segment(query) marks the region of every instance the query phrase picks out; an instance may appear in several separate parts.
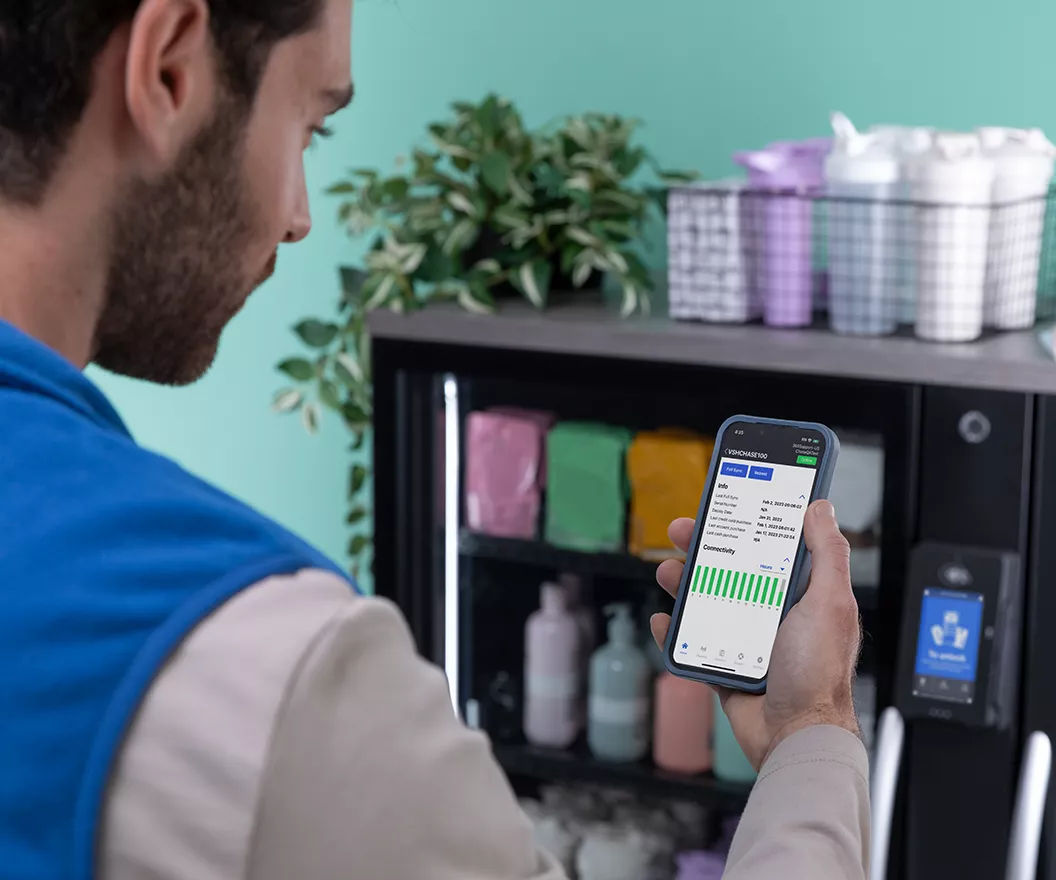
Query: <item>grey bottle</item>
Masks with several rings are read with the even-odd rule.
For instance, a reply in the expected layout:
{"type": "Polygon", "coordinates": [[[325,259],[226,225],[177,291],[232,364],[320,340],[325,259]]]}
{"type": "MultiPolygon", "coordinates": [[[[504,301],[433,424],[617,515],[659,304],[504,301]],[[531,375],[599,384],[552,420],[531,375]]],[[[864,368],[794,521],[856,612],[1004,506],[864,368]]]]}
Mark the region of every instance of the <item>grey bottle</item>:
{"type": "Polygon", "coordinates": [[[636,644],[634,622],[629,604],[609,605],[604,611],[611,616],[608,626],[609,641],[595,652],[591,661],[588,718],[588,744],[593,754],[600,759],[616,762],[634,762],[643,758],[649,750],[649,714],[654,672],[644,653],[636,644]]]}

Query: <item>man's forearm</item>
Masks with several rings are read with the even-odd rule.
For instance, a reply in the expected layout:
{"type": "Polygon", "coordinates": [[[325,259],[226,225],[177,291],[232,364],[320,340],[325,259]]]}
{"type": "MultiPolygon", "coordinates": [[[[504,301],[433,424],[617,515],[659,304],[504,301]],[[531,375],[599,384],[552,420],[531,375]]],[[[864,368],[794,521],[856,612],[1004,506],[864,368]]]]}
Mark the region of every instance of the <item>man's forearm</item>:
{"type": "Polygon", "coordinates": [[[870,816],[867,756],[863,744],[852,734],[838,727],[816,726],[800,731],[782,742],[766,761],[748,803],[731,850],[725,877],[729,880],[767,880],[777,877],[787,880],[864,880],[868,873],[870,816]]]}

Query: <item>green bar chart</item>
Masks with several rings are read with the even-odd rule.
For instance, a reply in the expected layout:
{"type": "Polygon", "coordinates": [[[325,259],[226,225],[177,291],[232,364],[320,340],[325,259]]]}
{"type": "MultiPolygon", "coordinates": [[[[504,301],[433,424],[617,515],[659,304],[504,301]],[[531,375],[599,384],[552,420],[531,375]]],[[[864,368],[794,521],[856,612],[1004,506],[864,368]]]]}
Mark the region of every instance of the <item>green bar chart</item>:
{"type": "Polygon", "coordinates": [[[691,583],[690,594],[718,599],[726,599],[758,606],[778,609],[782,607],[788,579],[775,576],[700,565],[696,567],[691,583]]]}

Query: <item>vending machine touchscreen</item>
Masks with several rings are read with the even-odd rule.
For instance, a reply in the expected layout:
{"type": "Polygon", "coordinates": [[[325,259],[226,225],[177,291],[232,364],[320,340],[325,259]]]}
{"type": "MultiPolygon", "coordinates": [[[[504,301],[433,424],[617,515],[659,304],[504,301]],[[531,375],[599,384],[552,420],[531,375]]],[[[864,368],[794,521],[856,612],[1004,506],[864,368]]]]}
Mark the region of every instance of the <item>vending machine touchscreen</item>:
{"type": "Polygon", "coordinates": [[[912,689],[913,696],[966,705],[974,704],[985,597],[980,593],[926,587],[923,592],[912,689]]]}
{"type": "Polygon", "coordinates": [[[925,544],[914,549],[903,629],[898,703],[904,716],[953,721],[970,725],[1002,728],[1007,726],[1015,705],[1015,688],[1018,677],[1019,621],[1021,603],[1018,556],[977,549],[925,544]]]}

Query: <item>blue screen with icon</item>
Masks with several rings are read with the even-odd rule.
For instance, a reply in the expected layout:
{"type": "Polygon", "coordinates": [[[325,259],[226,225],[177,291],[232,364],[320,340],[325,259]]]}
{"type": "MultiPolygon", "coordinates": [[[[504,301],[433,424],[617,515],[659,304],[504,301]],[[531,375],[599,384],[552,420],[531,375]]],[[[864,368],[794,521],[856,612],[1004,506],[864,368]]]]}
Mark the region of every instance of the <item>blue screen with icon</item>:
{"type": "Polygon", "coordinates": [[[916,676],[956,682],[975,682],[983,616],[983,596],[979,594],[929,588],[924,591],[919,630],[916,663],[916,676]]]}

